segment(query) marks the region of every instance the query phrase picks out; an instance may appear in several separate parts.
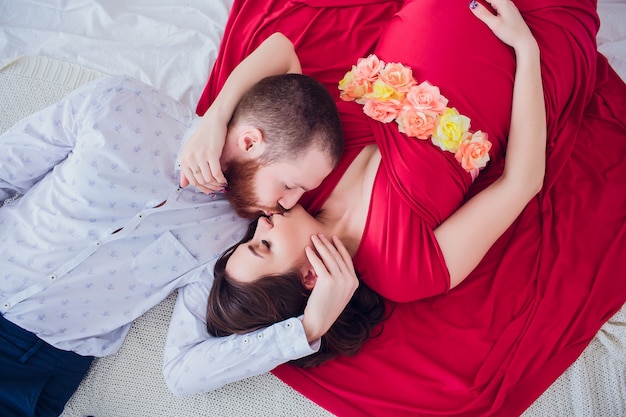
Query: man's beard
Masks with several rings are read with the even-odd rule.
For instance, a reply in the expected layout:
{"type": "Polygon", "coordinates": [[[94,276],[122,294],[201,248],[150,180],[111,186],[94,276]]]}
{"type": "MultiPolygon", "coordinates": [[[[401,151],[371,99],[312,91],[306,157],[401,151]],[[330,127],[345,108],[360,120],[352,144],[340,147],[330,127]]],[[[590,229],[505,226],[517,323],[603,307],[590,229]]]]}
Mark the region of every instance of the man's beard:
{"type": "Polygon", "coordinates": [[[281,206],[273,207],[267,207],[259,205],[259,199],[255,191],[256,177],[258,171],[262,165],[256,160],[245,160],[243,161],[230,161],[228,167],[225,171],[224,174],[228,182],[228,188],[226,194],[227,198],[239,216],[246,218],[255,218],[266,212],[280,212],[284,211],[281,206]]]}

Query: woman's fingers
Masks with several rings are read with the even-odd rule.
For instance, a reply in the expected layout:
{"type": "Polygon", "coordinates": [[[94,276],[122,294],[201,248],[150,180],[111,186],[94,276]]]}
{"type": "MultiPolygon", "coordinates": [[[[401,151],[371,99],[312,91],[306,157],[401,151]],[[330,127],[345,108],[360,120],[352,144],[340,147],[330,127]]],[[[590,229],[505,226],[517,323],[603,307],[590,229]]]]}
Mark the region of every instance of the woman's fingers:
{"type": "Polygon", "coordinates": [[[323,262],[316,253],[311,247],[305,247],[305,253],[311,265],[318,275],[318,276],[324,273],[329,274],[323,262]]]}
{"type": "Polygon", "coordinates": [[[195,179],[199,185],[209,188],[213,191],[217,191],[223,189],[225,186],[225,178],[222,182],[215,177],[215,172],[219,172],[219,176],[220,174],[223,179],[223,174],[221,173],[221,169],[219,164],[219,160],[215,161],[213,158],[207,157],[208,162],[204,161],[198,164],[198,168],[194,170],[195,179]],[[213,166],[212,164],[217,164],[217,166],[213,166]]]}
{"type": "Polygon", "coordinates": [[[211,178],[213,182],[216,186],[220,186],[223,188],[227,186],[227,181],[222,171],[220,161],[219,155],[211,155],[208,159],[207,158],[211,174],[211,178]]]}
{"type": "Polygon", "coordinates": [[[343,261],[343,264],[348,268],[350,272],[355,273],[354,265],[351,256],[346,248],[341,241],[337,236],[333,236],[333,242],[334,246],[340,255],[343,261]]]}
{"type": "Polygon", "coordinates": [[[488,26],[499,39],[508,45],[514,47],[522,45],[533,37],[521,14],[515,5],[511,0],[486,0],[494,10],[495,14],[491,12],[488,8],[474,0],[470,2],[470,8],[474,15],[488,26]]]}
{"type": "Polygon", "coordinates": [[[323,241],[316,235],[310,237],[317,252],[319,261],[320,262],[315,263],[311,263],[318,275],[325,273],[332,275],[336,274],[338,270],[338,266],[334,260],[329,249],[323,241]]]}
{"type": "Polygon", "coordinates": [[[317,251],[316,255],[312,248],[308,247],[306,254],[312,266],[319,278],[329,280],[336,283],[332,285],[339,285],[346,288],[349,291],[354,291],[358,285],[358,279],[354,267],[352,259],[346,248],[338,238],[333,236],[333,243],[322,235],[312,236],[312,241],[317,251]]]}
{"type": "Polygon", "coordinates": [[[201,119],[195,131],[184,145],[180,155],[181,178],[180,183],[181,187],[192,185],[206,193],[212,193],[225,189],[227,182],[222,171],[220,160],[224,145],[227,132],[227,124],[224,120],[209,109],[201,119]]]}
{"type": "MultiPolygon", "coordinates": [[[[477,17],[491,28],[495,24],[497,20],[496,16],[492,13],[485,7],[476,0],[472,0],[469,6],[473,13],[477,17]]],[[[497,6],[493,4],[495,2],[489,2],[497,13],[497,6]]]]}
{"type": "Polygon", "coordinates": [[[337,237],[333,237],[333,242],[329,241],[324,235],[316,235],[311,238],[317,254],[312,248],[307,247],[306,254],[313,268],[319,276],[326,274],[335,279],[340,279],[342,276],[345,279],[356,280],[356,274],[351,256],[343,244],[337,237]]]}
{"type": "Polygon", "coordinates": [[[306,247],[306,254],[317,275],[317,280],[313,288],[305,309],[302,323],[309,342],[324,335],[339,316],[352,297],[359,284],[353,267],[351,258],[342,243],[337,238],[333,238],[332,244],[324,235],[310,237],[316,250],[310,247],[306,247]]]}
{"type": "Polygon", "coordinates": [[[181,158],[181,166],[182,168],[180,182],[180,186],[183,188],[189,185],[192,185],[201,191],[207,193],[213,193],[224,189],[226,182],[220,167],[218,158],[207,157],[208,162],[201,160],[203,162],[193,161],[183,161],[181,158]]]}
{"type": "MultiPolygon", "coordinates": [[[[312,236],[312,241],[322,260],[326,268],[331,275],[342,274],[349,270],[346,266],[346,262],[335,246],[323,235],[312,236]]],[[[350,265],[352,262],[350,258],[350,265]]]]}

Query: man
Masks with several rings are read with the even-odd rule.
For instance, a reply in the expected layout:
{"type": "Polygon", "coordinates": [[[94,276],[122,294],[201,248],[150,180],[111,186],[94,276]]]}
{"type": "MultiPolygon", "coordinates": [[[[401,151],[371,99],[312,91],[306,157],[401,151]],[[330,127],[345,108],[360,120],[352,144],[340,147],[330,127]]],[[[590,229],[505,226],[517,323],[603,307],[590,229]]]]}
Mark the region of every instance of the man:
{"type": "MultiPolygon", "coordinates": [[[[93,358],[117,352],[133,320],[162,300],[175,289],[194,283],[211,288],[212,260],[239,238],[248,223],[234,215],[225,198],[200,192],[193,187],[181,188],[176,159],[183,141],[195,131],[199,121],[190,110],[144,84],[128,78],[103,78],[82,86],[60,102],[19,122],[0,137],[0,200],[6,202],[0,210],[0,333],[4,340],[0,345],[0,402],[4,415],[58,415],[82,379],[93,358]]],[[[242,117],[229,125],[223,164],[235,173],[240,165],[257,164],[246,176],[229,178],[228,195],[237,195],[237,188],[254,195],[269,195],[272,199],[246,201],[253,207],[237,207],[244,213],[289,208],[302,193],[283,188],[297,181],[302,188],[317,186],[339,158],[327,149],[342,149],[337,111],[329,95],[310,96],[311,91],[326,91],[307,77],[292,74],[263,81],[251,100],[259,100],[276,89],[290,92],[282,102],[282,111],[296,100],[324,107],[330,129],[309,139],[312,144],[299,151],[294,163],[271,155],[273,147],[265,141],[270,137],[261,128],[265,116],[257,113],[280,101],[274,97],[261,107],[237,108],[242,117]],[[329,147],[318,142],[320,137],[341,144],[329,147]]],[[[312,117],[301,106],[292,111],[272,112],[274,122],[283,116],[303,129],[297,119],[312,117]]],[[[307,125],[318,127],[322,120],[307,125]]]]}
{"type": "Polygon", "coordinates": [[[221,170],[223,166],[228,182],[227,196],[239,214],[245,217],[254,217],[260,213],[271,214],[292,208],[306,191],[317,187],[335,166],[344,151],[340,119],[334,103],[328,92],[318,83],[294,86],[285,85],[278,87],[272,84],[273,76],[278,73],[283,78],[302,80],[299,60],[289,39],[279,33],[274,33],[240,63],[228,77],[214,101],[202,118],[197,129],[181,152],[180,163],[182,167],[181,186],[193,185],[207,193],[222,189],[227,185],[221,170]],[[246,185],[255,183],[256,191],[246,185]],[[270,78],[256,83],[266,75],[270,78]]]}

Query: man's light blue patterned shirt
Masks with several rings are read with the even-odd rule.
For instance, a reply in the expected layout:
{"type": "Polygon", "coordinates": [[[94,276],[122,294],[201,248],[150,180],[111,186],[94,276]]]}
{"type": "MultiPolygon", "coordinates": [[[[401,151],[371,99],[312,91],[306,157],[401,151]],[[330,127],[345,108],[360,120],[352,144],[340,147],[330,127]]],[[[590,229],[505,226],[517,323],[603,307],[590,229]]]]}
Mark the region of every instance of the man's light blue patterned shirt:
{"type": "Polygon", "coordinates": [[[105,78],[91,83],[70,94],[66,99],[20,122],[6,133],[0,141],[0,197],[2,201],[16,191],[24,195],[0,209],[0,310],[7,319],[32,332],[54,346],[86,355],[102,356],[117,351],[133,320],[163,299],[176,288],[194,281],[210,279],[207,267],[224,249],[238,240],[246,223],[234,215],[227,201],[187,189],[179,189],[175,161],[184,136],[192,126],[193,113],[188,109],[137,81],[113,78],[105,78]]]}

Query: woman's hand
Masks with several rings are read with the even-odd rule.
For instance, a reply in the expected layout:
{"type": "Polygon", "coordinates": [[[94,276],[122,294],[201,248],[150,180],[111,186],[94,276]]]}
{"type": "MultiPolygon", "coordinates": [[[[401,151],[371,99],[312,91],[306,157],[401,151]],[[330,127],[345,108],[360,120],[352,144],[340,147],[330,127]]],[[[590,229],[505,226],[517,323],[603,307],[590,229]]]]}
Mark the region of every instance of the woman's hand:
{"type": "Polygon", "coordinates": [[[312,236],[312,241],[320,257],[309,247],[305,248],[307,257],[317,275],[317,279],[306,306],[302,323],[309,342],[316,340],[325,334],[343,311],[357,289],[359,284],[351,257],[346,248],[337,237],[333,237],[332,243],[323,236],[312,236]]]}
{"type": "Polygon", "coordinates": [[[221,168],[220,159],[223,149],[227,132],[227,121],[221,120],[209,110],[205,114],[196,130],[185,144],[179,158],[181,169],[180,186],[184,188],[191,184],[204,193],[212,193],[225,189],[227,182],[221,168]]]}
{"type": "Polygon", "coordinates": [[[489,3],[496,13],[495,15],[483,5],[474,0],[470,4],[470,8],[477,17],[486,24],[501,41],[512,47],[516,50],[530,42],[532,44],[536,43],[534,38],[518,9],[511,0],[484,0],[489,3]]]}
{"type": "Polygon", "coordinates": [[[226,180],[222,172],[220,161],[227,133],[227,125],[238,103],[248,89],[262,79],[268,76],[290,73],[301,73],[300,63],[293,45],[289,39],[280,33],[275,33],[270,36],[249,55],[237,65],[228,77],[219,93],[203,117],[197,130],[188,141],[183,149],[180,159],[182,172],[179,184],[183,187],[191,184],[206,193],[212,193],[226,187],[226,180]]]}

